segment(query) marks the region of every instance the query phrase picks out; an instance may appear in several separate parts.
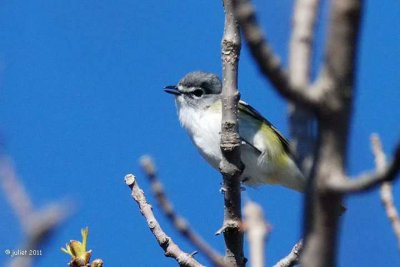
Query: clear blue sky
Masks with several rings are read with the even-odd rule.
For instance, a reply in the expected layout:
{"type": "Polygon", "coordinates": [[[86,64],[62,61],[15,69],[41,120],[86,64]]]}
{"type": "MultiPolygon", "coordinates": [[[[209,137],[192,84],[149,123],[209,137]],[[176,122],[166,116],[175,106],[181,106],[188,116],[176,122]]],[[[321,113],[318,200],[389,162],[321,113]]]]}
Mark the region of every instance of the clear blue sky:
{"type": "MultiPolygon", "coordinates": [[[[145,153],[153,155],[166,190],[176,207],[211,244],[223,252],[223,239],[213,235],[222,222],[222,197],[219,193],[220,175],[208,166],[198,154],[178,122],[173,99],[162,91],[163,86],[176,83],[182,75],[195,69],[220,73],[220,42],[224,23],[221,1],[186,1],[84,0],[76,1],[46,0],[28,1],[1,1],[0,9],[0,130],[6,151],[15,161],[20,176],[37,207],[59,200],[72,201],[76,207],[76,212],[44,249],[37,266],[66,266],[69,258],[58,249],[69,240],[80,238],[80,227],[89,226],[89,246],[93,251],[93,257],[101,257],[108,266],[175,266],[175,262],[165,257],[153,238],[123,182],[124,175],[131,172],[136,174],[150,201],[155,204],[150,194],[148,183],[138,166],[138,158],[145,153]]],[[[374,167],[369,147],[369,134],[379,132],[389,153],[400,136],[400,90],[400,30],[399,1],[376,1],[368,0],[366,4],[361,40],[355,109],[349,153],[349,171],[351,175],[374,167]]],[[[400,266],[400,260],[394,235],[380,205],[378,193],[374,191],[347,200],[348,211],[343,218],[339,257],[340,266],[400,266]]],[[[288,252],[299,237],[301,226],[301,195],[275,186],[246,190],[245,196],[261,203],[273,228],[267,247],[267,261],[271,265],[288,252]]],[[[283,133],[287,134],[286,105],[260,76],[244,46],[240,66],[240,87],[243,99],[249,102],[272,121],[283,133]]],[[[291,0],[278,1],[256,1],[263,25],[275,50],[281,55],[286,54],[290,28],[291,0]]],[[[0,197],[0,265],[8,259],[2,252],[7,248],[18,249],[23,236],[15,216],[1,192],[0,197]]],[[[195,250],[173,230],[156,207],[155,212],[164,228],[185,251],[195,250]]],[[[317,36],[319,54],[324,36],[322,27],[317,36]]],[[[400,187],[396,183],[395,194],[400,207],[400,187]]]]}

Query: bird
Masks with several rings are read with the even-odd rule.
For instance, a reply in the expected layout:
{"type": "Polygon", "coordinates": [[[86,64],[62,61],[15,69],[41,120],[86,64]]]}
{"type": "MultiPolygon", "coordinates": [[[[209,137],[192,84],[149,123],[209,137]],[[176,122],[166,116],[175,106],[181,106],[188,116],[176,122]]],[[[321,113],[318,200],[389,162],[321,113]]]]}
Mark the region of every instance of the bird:
{"type": "MultiPolygon", "coordinates": [[[[280,185],[299,192],[304,192],[306,182],[302,173],[295,163],[294,157],[290,150],[288,141],[283,136],[274,126],[255,109],[241,99],[238,104],[239,130],[241,146],[241,159],[244,165],[240,178],[243,184],[253,187],[266,184],[280,185]]],[[[199,71],[187,73],[176,85],[171,85],[164,87],[164,92],[174,95],[176,104],[179,121],[202,156],[211,166],[218,170],[222,159],[222,153],[220,147],[220,138],[222,114],[222,103],[221,99],[222,83],[216,74],[199,71]]]]}

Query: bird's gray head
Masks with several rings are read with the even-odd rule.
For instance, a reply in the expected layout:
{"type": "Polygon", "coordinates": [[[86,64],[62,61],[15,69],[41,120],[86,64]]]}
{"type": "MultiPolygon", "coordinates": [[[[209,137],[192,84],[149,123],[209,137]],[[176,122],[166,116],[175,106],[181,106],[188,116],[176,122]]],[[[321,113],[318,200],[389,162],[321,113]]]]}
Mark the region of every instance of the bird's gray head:
{"type": "Polygon", "coordinates": [[[219,78],[214,74],[198,71],[189,73],[182,78],[177,85],[169,86],[165,86],[165,92],[175,95],[178,105],[183,105],[192,107],[203,108],[207,107],[213,104],[216,100],[220,99],[220,95],[222,90],[222,84],[219,78]]]}

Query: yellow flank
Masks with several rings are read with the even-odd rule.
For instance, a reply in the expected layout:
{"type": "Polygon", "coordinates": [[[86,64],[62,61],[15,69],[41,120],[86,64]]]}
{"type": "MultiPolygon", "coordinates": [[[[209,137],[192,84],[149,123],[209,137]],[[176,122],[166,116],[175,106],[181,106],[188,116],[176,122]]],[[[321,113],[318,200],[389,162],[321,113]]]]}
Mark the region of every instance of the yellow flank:
{"type": "Polygon", "coordinates": [[[261,122],[261,125],[260,130],[262,133],[265,139],[268,151],[271,156],[271,160],[275,162],[278,166],[279,167],[283,167],[287,165],[288,161],[288,156],[286,152],[284,150],[280,140],[272,128],[264,122],[261,122]]]}

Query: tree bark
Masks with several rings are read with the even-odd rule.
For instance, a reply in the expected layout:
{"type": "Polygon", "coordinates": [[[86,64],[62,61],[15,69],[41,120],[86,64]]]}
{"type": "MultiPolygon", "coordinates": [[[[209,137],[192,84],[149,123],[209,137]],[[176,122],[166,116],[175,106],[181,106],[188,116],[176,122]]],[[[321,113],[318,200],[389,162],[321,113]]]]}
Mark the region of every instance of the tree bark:
{"type": "Polygon", "coordinates": [[[245,266],[245,261],[243,250],[243,233],[241,227],[241,200],[240,177],[242,170],[242,165],[240,155],[240,137],[238,133],[238,103],[240,96],[237,90],[238,64],[241,43],[238,24],[234,16],[232,2],[231,0],[224,0],[225,20],[224,32],[222,42],[222,60],[223,78],[222,101],[221,149],[223,157],[220,167],[223,177],[224,207],[224,220],[222,230],[224,236],[226,247],[226,252],[224,260],[228,266],[245,266]]]}

